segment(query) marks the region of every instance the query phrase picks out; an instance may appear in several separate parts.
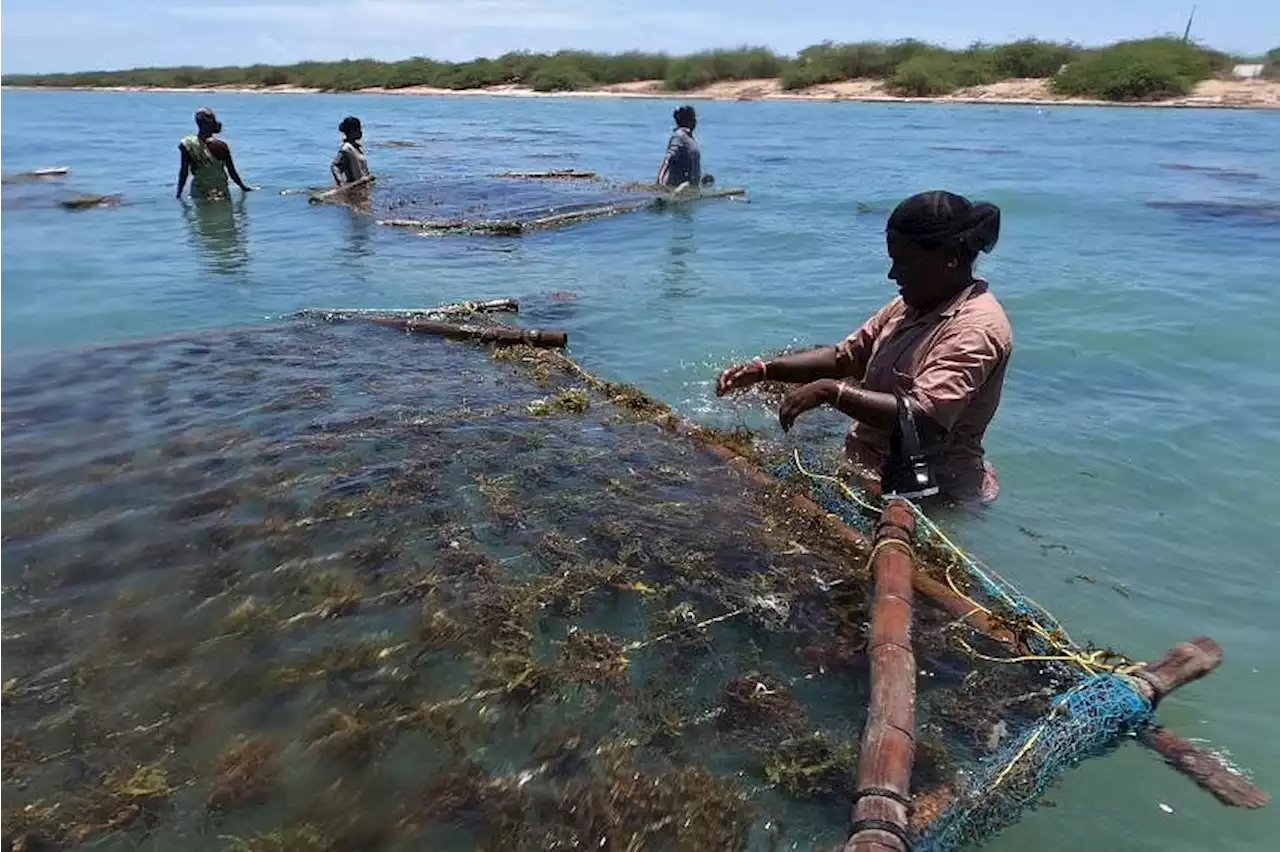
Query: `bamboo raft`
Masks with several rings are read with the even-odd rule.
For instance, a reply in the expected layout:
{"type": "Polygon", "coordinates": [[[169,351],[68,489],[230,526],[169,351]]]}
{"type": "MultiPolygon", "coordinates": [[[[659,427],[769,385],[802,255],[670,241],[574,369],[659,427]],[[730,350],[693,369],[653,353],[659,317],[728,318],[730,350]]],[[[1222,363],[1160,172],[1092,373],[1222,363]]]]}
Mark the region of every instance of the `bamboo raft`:
{"type": "Polygon", "coordinates": [[[662,210],[713,199],[734,198],[746,198],[746,188],[728,188],[591,206],[582,209],[554,212],[526,219],[487,219],[471,220],[458,218],[437,220],[425,219],[381,219],[379,224],[391,227],[413,229],[426,234],[474,234],[496,236],[516,236],[532,232],[569,226],[578,223],[647,210],[662,210]]]}
{"type": "Polygon", "coordinates": [[[501,178],[531,180],[598,180],[602,178],[594,171],[566,168],[558,169],[530,171],[504,171],[494,176],[501,178]]]}
{"type": "Polygon", "coordinates": [[[5,175],[0,180],[5,184],[22,183],[60,178],[67,176],[71,172],[69,167],[49,167],[5,175]]]}
{"type": "Polygon", "coordinates": [[[314,309],[281,326],[157,339],[7,367],[5,554],[28,565],[20,586],[5,588],[5,843],[16,847],[179,843],[197,847],[216,834],[244,851],[289,848],[743,848],[787,823],[794,802],[830,820],[822,832],[772,835],[772,843],[863,852],[945,851],[990,837],[1032,805],[1059,773],[1132,732],[1226,803],[1256,808],[1269,798],[1235,770],[1154,722],[1160,699],[1219,665],[1221,648],[1197,638],[1146,664],[1073,650],[1096,674],[1071,673],[1075,663],[1018,663],[1039,649],[1038,614],[948,548],[930,521],[902,500],[862,507],[812,469],[746,434],[699,427],[636,389],[599,379],[549,343],[557,333],[495,322],[520,308],[513,299],[414,309],[314,309]],[[50,405],[51,394],[71,394],[81,409],[50,405]],[[1008,723],[1009,741],[981,744],[1008,723]],[[448,346],[433,336],[492,343],[448,346]],[[1116,712],[1093,721],[1079,709],[1116,712]]]}
{"type": "Polygon", "coordinates": [[[587,170],[557,169],[543,171],[508,171],[483,179],[450,178],[397,187],[371,186],[373,178],[342,187],[310,192],[309,199],[312,204],[340,204],[374,217],[379,224],[434,235],[470,234],[496,236],[514,236],[647,210],[659,210],[717,199],[746,199],[745,188],[688,188],[674,193],[667,187],[611,181],[587,170]],[[425,210],[433,215],[402,215],[425,210]]]}

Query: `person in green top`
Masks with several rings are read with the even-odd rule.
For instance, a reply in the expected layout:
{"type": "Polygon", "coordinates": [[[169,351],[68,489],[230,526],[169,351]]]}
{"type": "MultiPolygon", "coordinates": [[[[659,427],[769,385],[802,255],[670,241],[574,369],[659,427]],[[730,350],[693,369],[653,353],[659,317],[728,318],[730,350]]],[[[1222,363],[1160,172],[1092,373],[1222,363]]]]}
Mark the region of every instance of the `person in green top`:
{"type": "Polygon", "coordinates": [[[179,142],[180,160],[180,169],[176,196],[181,197],[189,175],[192,180],[191,194],[193,198],[214,199],[229,197],[228,175],[245,193],[253,189],[240,178],[233,161],[229,146],[215,135],[222,130],[222,126],[211,108],[201,108],[194,114],[198,133],[185,137],[179,142]]]}

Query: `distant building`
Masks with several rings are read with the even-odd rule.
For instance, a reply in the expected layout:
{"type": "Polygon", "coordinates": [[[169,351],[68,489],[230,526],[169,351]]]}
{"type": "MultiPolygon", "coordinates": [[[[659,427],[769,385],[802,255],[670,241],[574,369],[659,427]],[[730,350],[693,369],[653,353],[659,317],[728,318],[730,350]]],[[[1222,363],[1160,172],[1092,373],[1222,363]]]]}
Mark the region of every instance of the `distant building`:
{"type": "Polygon", "coordinates": [[[1234,77],[1247,79],[1256,78],[1261,76],[1264,68],[1264,64],[1259,63],[1255,64],[1240,64],[1233,67],[1232,74],[1234,77]]]}

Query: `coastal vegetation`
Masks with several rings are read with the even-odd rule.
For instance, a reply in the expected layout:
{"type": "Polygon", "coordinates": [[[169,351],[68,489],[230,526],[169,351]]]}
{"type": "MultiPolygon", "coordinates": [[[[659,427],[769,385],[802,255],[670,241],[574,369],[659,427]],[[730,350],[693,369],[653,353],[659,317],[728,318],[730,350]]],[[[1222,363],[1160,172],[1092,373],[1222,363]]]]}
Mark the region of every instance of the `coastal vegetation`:
{"type": "Polygon", "coordinates": [[[1263,76],[1272,79],[1280,79],[1280,46],[1269,51],[1265,56],[1263,60],[1263,76]]]}
{"type": "MultiPolygon", "coordinates": [[[[568,49],[551,54],[519,52],[461,62],[444,62],[421,57],[392,62],[363,59],[275,66],[180,67],[3,76],[5,86],[68,87],[256,87],[290,86],[327,91],[421,87],[462,90],[517,84],[541,92],[582,90],[623,83],[660,80],[670,92],[690,91],[721,81],[775,78],[788,91],[855,79],[884,80],[889,93],[909,97],[943,96],[964,88],[1019,78],[1049,79],[1056,94],[1116,101],[1138,101],[1185,95],[1199,82],[1227,72],[1239,58],[1198,44],[1170,37],[1121,42],[1098,48],[1031,39],[998,45],[976,44],[958,51],[919,41],[834,43],[825,42],[802,49],[795,57],[779,55],[764,47],[712,50],[685,56],[638,52],[603,54],[568,49]]],[[[1280,51],[1277,47],[1263,58],[1265,76],[1280,77],[1280,51]]]]}

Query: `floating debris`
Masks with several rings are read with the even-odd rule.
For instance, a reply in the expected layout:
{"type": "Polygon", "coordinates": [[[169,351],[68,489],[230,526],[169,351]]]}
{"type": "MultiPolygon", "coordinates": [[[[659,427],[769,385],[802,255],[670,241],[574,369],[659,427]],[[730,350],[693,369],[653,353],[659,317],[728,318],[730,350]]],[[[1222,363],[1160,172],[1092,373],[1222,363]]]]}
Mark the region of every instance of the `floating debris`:
{"type": "Polygon", "coordinates": [[[100,195],[90,194],[83,194],[72,198],[58,201],[58,206],[68,210],[82,210],[102,207],[119,206],[123,196],[119,194],[100,195]]]}
{"type": "Polygon", "coordinates": [[[71,171],[68,167],[51,167],[6,175],[0,178],[0,182],[7,184],[21,183],[59,178],[67,176],[71,171]]]}

